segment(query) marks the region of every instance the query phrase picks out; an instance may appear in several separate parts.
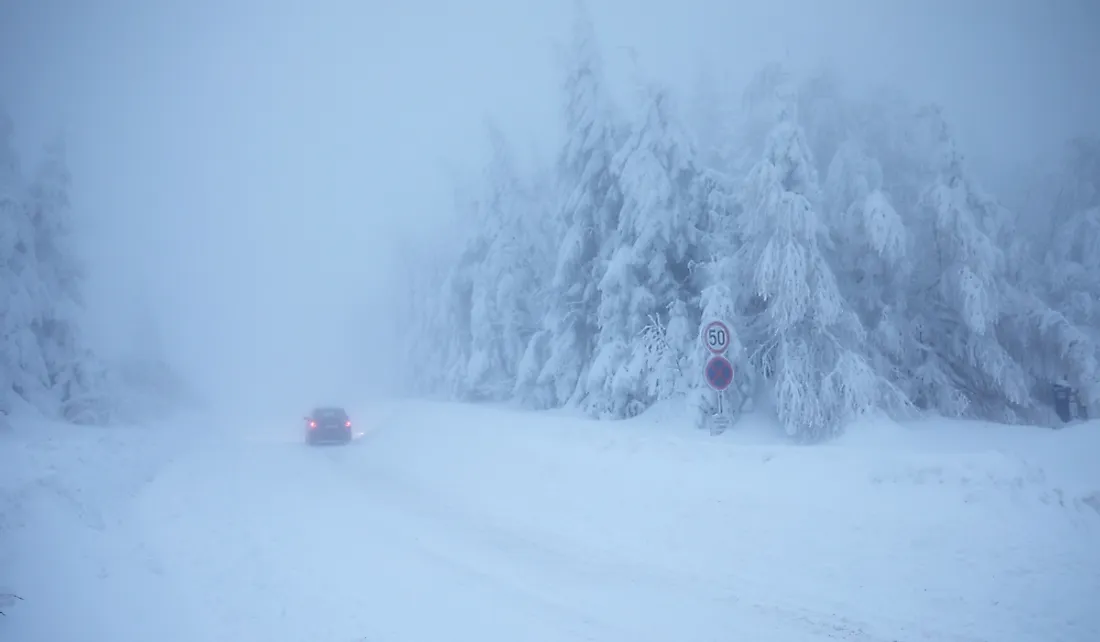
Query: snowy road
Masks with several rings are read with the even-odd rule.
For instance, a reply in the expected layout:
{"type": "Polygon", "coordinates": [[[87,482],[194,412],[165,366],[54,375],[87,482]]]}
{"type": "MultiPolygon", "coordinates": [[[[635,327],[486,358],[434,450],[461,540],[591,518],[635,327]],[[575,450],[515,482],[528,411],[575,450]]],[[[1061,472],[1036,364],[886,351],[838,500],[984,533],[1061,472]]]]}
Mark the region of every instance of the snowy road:
{"type": "MultiPolygon", "coordinates": [[[[81,544],[49,543],[64,554],[24,563],[23,577],[53,578],[22,588],[29,598],[9,624],[20,637],[1,638],[32,642],[61,639],[180,642],[391,642],[440,640],[655,642],[848,640],[854,642],[1084,642],[1094,640],[1100,624],[1091,596],[1100,595],[1100,517],[1074,479],[1057,479],[1011,454],[959,447],[953,453],[847,447],[791,448],[747,433],[721,441],[650,425],[607,427],[565,418],[456,406],[424,404],[365,413],[374,429],[349,447],[305,448],[294,426],[235,421],[184,448],[113,512],[93,523],[41,522],[21,545],[32,549],[44,529],[69,536],[84,527],[99,538],[81,544]],[[86,638],[47,619],[60,602],[72,618],[87,618],[86,638]]],[[[1066,449],[1089,459],[1080,444],[1066,449]]]]}
{"type": "Polygon", "coordinates": [[[160,477],[143,499],[144,526],[159,559],[173,561],[164,569],[190,590],[182,612],[198,626],[192,639],[318,641],[526,640],[531,641],[598,640],[630,642],[681,640],[807,640],[816,638],[874,640],[833,617],[760,605],[726,590],[691,578],[604,558],[557,541],[536,529],[493,521],[446,502],[431,488],[419,488],[377,461],[393,454],[384,434],[376,433],[347,448],[304,449],[298,442],[240,441],[181,462],[160,477]]]}

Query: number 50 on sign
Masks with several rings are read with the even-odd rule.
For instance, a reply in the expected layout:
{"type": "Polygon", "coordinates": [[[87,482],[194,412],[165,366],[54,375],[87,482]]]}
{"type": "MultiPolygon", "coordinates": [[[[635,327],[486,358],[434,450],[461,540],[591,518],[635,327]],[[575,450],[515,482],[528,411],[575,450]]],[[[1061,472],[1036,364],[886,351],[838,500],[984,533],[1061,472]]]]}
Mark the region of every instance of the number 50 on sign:
{"type": "Polygon", "coordinates": [[[730,344],[731,338],[730,330],[726,324],[720,321],[712,321],[704,326],[702,337],[705,346],[710,353],[717,355],[724,354],[728,349],[730,344]]]}

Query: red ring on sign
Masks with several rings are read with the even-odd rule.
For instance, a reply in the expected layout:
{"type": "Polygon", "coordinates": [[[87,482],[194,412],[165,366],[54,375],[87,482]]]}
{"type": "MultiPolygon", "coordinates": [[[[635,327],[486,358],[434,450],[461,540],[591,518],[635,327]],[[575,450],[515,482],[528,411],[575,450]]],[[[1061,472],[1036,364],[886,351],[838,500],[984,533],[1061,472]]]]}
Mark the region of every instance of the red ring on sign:
{"type": "Polygon", "coordinates": [[[732,383],[734,376],[734,369],[732,363],[723,356],[719,355],[711,358],[707,363],[704,370],[704,374],[707,384],[716,391],[721,392],[729,388],[732,383]]]}
{"type": "Polygon", "coordinates": [[[727,325],[720,321],[712,321],[705,326],[702,334],[703,342],[708,351],[716,355],[722,355],[728,350],[732,337],[731,333],[727,325]],[[719,333],[713,336],[720,337],[724,337],[724,341],[719,345],[712,345],[710,340],[712,337],[712,333],[719,333]]]}

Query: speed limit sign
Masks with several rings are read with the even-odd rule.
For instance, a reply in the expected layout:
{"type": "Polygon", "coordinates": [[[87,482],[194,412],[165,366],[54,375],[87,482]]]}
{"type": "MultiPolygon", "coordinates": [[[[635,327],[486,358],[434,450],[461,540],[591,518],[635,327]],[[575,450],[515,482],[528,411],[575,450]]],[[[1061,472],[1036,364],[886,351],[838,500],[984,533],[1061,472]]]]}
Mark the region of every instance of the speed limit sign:
{"type": "Polygon", "coordinates": [[[730,331],[727,325],[720,321],[710,321],[703,329],[702,337],[705,347],[713,354],[719,355],[723,354],[728,350],[731,339],[730,331]]]}

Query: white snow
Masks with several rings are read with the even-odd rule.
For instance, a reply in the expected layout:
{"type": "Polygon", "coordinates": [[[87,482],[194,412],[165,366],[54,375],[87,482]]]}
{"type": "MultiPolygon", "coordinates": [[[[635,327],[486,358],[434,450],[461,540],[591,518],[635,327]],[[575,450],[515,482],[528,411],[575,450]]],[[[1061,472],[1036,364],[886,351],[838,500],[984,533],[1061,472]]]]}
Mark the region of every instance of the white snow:
{"type": "Polygon", "coordinates": [[[397,401],[364,405],[352,414],[366,433],[349,447],[305,447],[295,417],[194,417],[142,428],[67,427],[18,418],[0,437],[0,592],[22,596],[0,607],[0,639],[24,642],[66,641],[311,642],[478,640],[653,642],[842,640],[876,642],[1094,642],[1100,638],[1100,421],[1053,430],[967,422],[870,423],[859,425],[828,446],[796,447],[780,442],[775,428],[751,414],[719,438],[691,428],[683,408],[667,402],[628,422],[594,422],[563,411],[532,413],[500,407],[397,401]]]}

